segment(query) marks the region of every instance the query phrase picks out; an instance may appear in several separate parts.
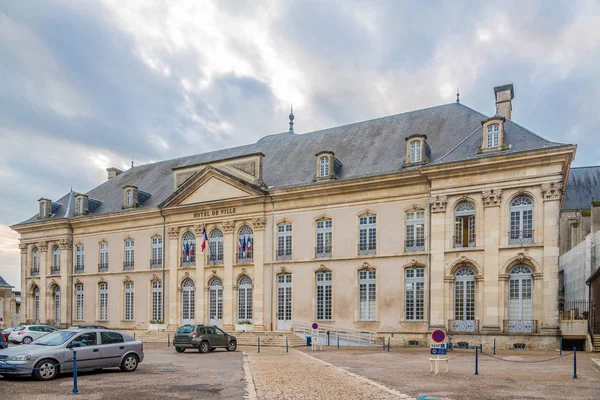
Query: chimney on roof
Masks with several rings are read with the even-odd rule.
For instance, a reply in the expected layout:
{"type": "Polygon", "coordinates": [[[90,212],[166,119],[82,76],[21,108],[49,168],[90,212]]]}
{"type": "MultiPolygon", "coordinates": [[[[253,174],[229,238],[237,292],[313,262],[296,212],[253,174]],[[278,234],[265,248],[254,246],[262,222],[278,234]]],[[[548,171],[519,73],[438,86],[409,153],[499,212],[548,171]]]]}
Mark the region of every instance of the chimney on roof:
{"type": "Polygon", "coordinates": [[[106,169],[108,173],[108,177],[107,179],[109,180],[115,177],[124,171],[121,170],[113,167],[106,169]]]}
{"type": "Polygon", "coordinates": [[[510,120],[511,119],[512,103],[512,99],[514,99],[514,91],[513,84],[508,84],[500,86],[494,87],[495,96],[496,104],[496,113],[510,120]]]}

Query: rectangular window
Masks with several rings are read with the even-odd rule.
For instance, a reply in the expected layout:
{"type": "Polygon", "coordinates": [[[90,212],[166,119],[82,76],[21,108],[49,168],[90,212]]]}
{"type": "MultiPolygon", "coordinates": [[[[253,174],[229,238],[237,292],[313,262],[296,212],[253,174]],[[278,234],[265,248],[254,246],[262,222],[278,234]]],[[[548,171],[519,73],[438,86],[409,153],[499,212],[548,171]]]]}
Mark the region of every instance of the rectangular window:
{"type": "Polygon", "coordinates": [[[292,224],[278,224],[278,239],[277,256],[277,260],[290,260],[292,255],[292,224]]]}
{"type": "Polygon", "coordinates": [[[160,321],[162,320],[162,281],[152,281],[152,311],[151,320],[160,321]]]}
{"type": "Polygon", "coordinates": [[[158,264],[162,264],[162,237],[153,237],[152,240],[152,259],[151,264],[154,265],[158,264]]]}
{"type": "Polygon", "coordinates": [[[76,320],[81,321],[83,321],[84,317],[84,308],[83,310],[84,304],[84,299],[83,284],[80,283],[75,285],[76,299],[76,320]]]}
{"type": "Polygon", "coordinates": [[[333,273],[329,272],[316,273],[317,294],[317,299],[316,320],[331,320],[332,318],[331,307],[332,309],[332,291],[331,282],[332,274],[333,273]]]}
{"type": "Polygon", "coordinates": [[[411,142],[410,147],[410,162],[413,163],[420,162],[421,160],[421,142],[418,140],[411,142]]]}
{"type": "Polygon", "coordinates": [[[320,220],[316,222],[316,247],[315,256],[316,258],[325,257],[331,257],[332,249],[332,219],[327,219],[325,220],[320,220]]]}
{"type": "Polygon", "coordinates": [[[132,190],[128,190],[126,193],[126,206],[132,206],[133,204],[133,192],[132,190]]]}
{"type": "Polygon", "coordinates": [[[99,321],[108,321],[108,283],[103,282],[99,284],[99,321]]]}
{"type": "Polygon", "coordinates": [[[417,210],[415,211],[410,211],[406,213],[406,227],[405,250],[406,252],[425,251],[425,238],[424,229],[425,225],[424,214],[424,210],[417,210]]]}
{"type": "Polygon", "coordinates": [[[77,213],[81,215],[82,213],[83,215],[83,200],[82,198],[78,198],[77,200],[77,204],[76,209],[77,207],[77,213]]]}
{"type": "Polygon", "coordinates": [[[487,131],[487,147],[490,148],[498,147],[499,145],[499,124],[493,124],[488,126],[487,131]]]}
{"type": "Polygon", "coordinates": [[[325,156],[320,158],[320,177],[325,177],[330,175],[329,170],[329,157],[325,156]]]}
{"type": "Polygon", "coordinates": [[[364,321],[372,321],[376,320],[376,271],[373,270],[369,271],[364,270],[359,272],[359,320],[364,321]]]}
{"type": "Polygon", "coordinates": [[[100,253],[99,272],[106,271],[108,270],[108,242],[104,241],[100,243],[100,253]]]}
{"type": "Polygon", "coordinates": [[[125,240],[125,246],[124,269],[129,270],[133,269],[134,265],[134,240],[132,239],[127,239],[129,240],[125,240]]]}
{"type": "Polygon", "coordinates": [[[84,245],[81,244],[76,246],[76,273],[80,273],[83,272],[84,268],[84,245]]]}
{"type": "Polygon", "coordinates": [[[125,282],[125,300],[124,321],[134,321],[134,282],[125,282]]]}
{"type": "Polygon", "coordinates": [[[46,210],[47,204],[46,202],[42,202],[41,205],[40,217],[44,218],[45,216],[46,218],[46,210]]]}
{"type": "Polygon", "coordinates": [[[405,319],[408,321],[420,321],[424,320],[424,268],[411,268],[405,270],[405,319]]]}
{"type": "Polygon", "coordinates": [[[368,215],[359,217],[359,237],[358,254],[361,255],[372,254],[376,254],[376,243],[377,239],[376,224],[376,215],[368,215]]]}

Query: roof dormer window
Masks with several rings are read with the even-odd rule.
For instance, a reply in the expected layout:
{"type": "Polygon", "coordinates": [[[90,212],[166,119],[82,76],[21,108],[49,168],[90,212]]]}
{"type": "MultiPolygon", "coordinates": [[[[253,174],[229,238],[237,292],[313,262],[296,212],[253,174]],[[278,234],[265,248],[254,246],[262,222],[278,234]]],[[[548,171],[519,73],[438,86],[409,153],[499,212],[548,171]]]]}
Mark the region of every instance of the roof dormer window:
{"type": "Polygon", "coordinates": [[[316,169],[315,180],[337,179],[336,178],[340,170],[342,165],[340,161],[336,159],[334,153],[330,151],[323,151],[316,154],[316,169]]]}
{"type": "Polygon", "coordinates": [[[40,206],[40,215],[43,219],[47,214],[47,202],[42,202],[40,206]]]}
{"type": "Polygon", "coordinates": [[[41,198],[37,201],[39,201],[39,211],[38,218],[49,218],[51,215],[52,208],[51,201],[47,199],[43,198],[41,198]]]}
{"type": "Polygon", "coordinates": [[[127,207],[131,207],[133,204],[133,190],[127,190],[126,193],[126,197],[125,206],[127,207]]]}
{"type": "Polygon", "coordinates": [[[75,215],[79,216],[87,214],[89,209],[88,208],[88,196],[83,194],[79,194],[75,196],[75,215]]]}
{"type": "Polygon", "coordinates": [[[497,124],[492,124],[488,125],[487,130],[487,147],[490,148],[498,147],[499,145],[499,137],[500,133],[499,124],[495,123],[497,124]]]}
{"type": "Polygon", "coordinates": [[[412,163],[416,163],[421,161],[421,141],[415,140],[410,143],[410,162],[412,163]]]}
{"type": "Polygon", "coordinates": [[[426,140],[428,136],[420,134],[416,134],[410,136],[406,138],[407,143],[405,161],[403,166],[410,166],[424,164],[429,161],[430,154],[430,150],[426,140]]]}
{"type": "Polygon", "coordinates": [[[321,157],[320,158],[320,167],[319,176],[321,177],[325,177],[329,176],[329,157],[327,156],[323,156],[321,157]]]}
{"type": "Polygon", "coordinates": [[[505,138],[505,118],[499,115],[496,115],[483,121],[482,122],[482,136],[481,147],[476,151],[479,153],[484,153],[500,151],[509,149],[510,147],[505,138]]]}
{"type": "Polygon", "coordinates": [[[76,202],[76,209],[78,214],[83,214],[83,200],[82,198],[78,198],[76,202]]]}
{"type": "Polygon", "coordinates": [[[137,186],[124,186],[124,190],[123,209],[135,208],[139,206],[139,199],[138,201],[139,193],[137,186]]]}

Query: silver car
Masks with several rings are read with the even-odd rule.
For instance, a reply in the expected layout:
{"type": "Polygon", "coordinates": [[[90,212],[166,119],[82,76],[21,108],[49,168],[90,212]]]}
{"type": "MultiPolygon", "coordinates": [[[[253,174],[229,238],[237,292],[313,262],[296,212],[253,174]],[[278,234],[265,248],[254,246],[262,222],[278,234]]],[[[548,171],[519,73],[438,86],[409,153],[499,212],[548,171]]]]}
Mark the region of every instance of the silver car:
{"type": "Polygon", "coordinates": [[[73,362],[69,361],[73,356],[73,350],[77,350],[77,370],[81,371],[117,367],[126,372],[134,372],[144,357],[142,342],[118,331],[102,329],[68,329],[54,332],[35,340],[31,344],[0,350],[0,375],[25,376],[30,375],[39,380],[52,380],[60,373],[73,371],[73,362]]]}

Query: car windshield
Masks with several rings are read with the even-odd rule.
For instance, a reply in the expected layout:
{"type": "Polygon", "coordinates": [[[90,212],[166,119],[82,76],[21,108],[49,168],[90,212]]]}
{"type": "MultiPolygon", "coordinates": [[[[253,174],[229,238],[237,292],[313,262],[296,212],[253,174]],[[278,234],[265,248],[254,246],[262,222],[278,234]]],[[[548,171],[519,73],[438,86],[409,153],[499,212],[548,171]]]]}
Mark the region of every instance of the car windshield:
{"type": "Polygon", "coordinates": [[[58,331],[51,333],[40,338],[34,341],[33,344],[37,345],[46,346],[57,346],[61,345],[74,336],[78,332],[68,331],[58,331]]]}
{"type": "Polygon", "coordinates": [[[182,326],[177,329],[177,333],[190,333],[194,331],[194,326],[188,325],[184,326],[182,326]]]}
{"type": "Polygon", "coordinates": [[[16,331],[22,331],[26,329],[26,327],[24,326],[21,326],[17,327],[13,330],[16,331]]]}

